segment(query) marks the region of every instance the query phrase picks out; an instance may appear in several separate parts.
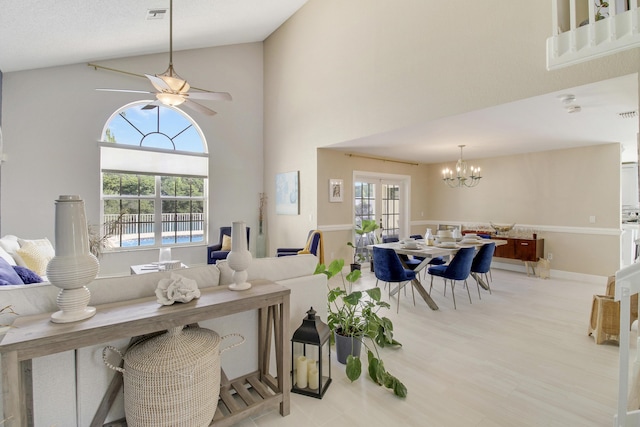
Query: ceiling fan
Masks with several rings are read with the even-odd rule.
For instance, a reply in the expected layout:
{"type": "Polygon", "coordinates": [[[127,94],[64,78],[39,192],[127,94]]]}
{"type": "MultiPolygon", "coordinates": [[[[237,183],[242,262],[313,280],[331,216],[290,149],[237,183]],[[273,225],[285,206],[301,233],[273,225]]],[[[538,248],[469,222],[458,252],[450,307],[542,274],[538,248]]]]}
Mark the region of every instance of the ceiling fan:
{"type": "MultiPolygon", "coordinates": [[[[169,59],[169,65],[167,69],[164,73],[155,75],[144,74],[156,90],[156,92],[137,90],[113,89],[95,89],[101,91],[109,91],[135,93],[155,94],[157,100],[147,105],[142,109],[152,109],[159,105],[177,106],[182,104],[198,112],[208,115],[215,115],[216,112],[192,100],[221,100],[232,101],[231,95],[226,92],[216,92],[192,87],[176,73],[173,67],[173,51],[172,34],[173,30],[172,19],[172,8],[173,0],[170,0],[169,18],[170,22],[169,59]],[[189,92],[190,89],[196,89],[198,92],[189,92]]],[[[144,77],[142,75],[109,68],[94,64],[87,64],[90,66],[124,73],[144,77]]]]}

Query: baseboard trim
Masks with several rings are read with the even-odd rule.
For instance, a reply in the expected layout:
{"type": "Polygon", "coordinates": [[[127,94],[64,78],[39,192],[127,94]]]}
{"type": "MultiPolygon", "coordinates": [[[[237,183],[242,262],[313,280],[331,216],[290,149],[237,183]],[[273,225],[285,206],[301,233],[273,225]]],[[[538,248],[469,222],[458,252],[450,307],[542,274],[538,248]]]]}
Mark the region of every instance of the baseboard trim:
{"type": "MultiPolygon", "coordinates": [[[[550,269],[550,276],[555,279],[559,279],[575,281],[580,281],[592,284],[606,284],[607,278],[603,276],[585,274],[581,273],[550,269]]],[[[491,268],[495,268],[510,271],[518,272],[523,274],[527,274],[524,264],[520,265],[519,264],[503,263],[494,261],[491,268]]]]}

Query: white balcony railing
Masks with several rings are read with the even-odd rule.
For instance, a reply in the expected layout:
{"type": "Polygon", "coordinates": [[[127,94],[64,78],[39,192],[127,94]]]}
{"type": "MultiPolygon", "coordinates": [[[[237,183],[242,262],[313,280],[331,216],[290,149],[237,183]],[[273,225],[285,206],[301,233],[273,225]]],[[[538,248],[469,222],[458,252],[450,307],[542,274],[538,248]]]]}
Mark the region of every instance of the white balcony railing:
{"type": "Polygon", "coordinates": [[[600,13],[604,18],[596,21],[597,8],[598,0],[558,0],[552,0],[552,37],[547,39],[547,69],[552,70],[583,62],[631,48],[640,46],[640,34],[638,30],[638,23],[639,17],[638,0],[609,0],[609,7],[600,9],[600,13]]]}

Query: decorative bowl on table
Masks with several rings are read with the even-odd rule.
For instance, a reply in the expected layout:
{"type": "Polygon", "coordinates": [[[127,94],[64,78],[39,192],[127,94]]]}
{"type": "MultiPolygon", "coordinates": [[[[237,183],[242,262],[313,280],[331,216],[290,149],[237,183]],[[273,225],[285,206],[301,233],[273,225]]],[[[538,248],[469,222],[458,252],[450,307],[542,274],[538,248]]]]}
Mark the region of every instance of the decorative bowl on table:
{"type": "Polygon", "coordinates": [[[499,235],[505,235],[514,228],[515,224],[515,223],[508,225],[510,224],[494,224],[493,222],[489,222],[494,231],[499,235]]]}

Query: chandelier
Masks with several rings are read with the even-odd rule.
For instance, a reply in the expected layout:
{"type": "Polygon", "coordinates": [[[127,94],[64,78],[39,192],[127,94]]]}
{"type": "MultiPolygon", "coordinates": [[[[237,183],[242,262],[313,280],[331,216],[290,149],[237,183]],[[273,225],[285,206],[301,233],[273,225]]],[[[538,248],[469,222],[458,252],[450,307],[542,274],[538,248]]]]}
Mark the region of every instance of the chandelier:
{"type": "Polygon", "coordinates": [[[448,186],[453,188],[460,187],[475,187],[479,182],[481,178],[480,168],[472,166],[467,167],[467,163],[463,160],[463,156],[462,152],[465,145],[459,145],[460,149],[460,157],[455,166],[455,170],[445,168],[442,172],[443,176],[443,180],[448,186]],[[471,175],[467,175],[469,171],[471,175]]]}

